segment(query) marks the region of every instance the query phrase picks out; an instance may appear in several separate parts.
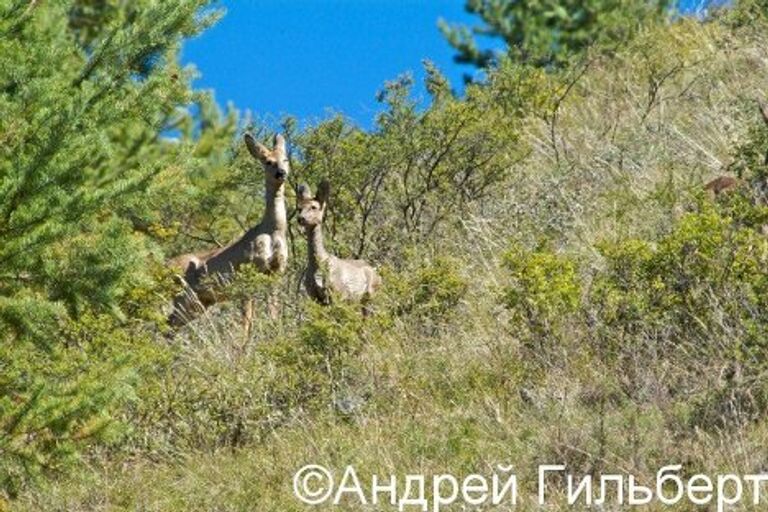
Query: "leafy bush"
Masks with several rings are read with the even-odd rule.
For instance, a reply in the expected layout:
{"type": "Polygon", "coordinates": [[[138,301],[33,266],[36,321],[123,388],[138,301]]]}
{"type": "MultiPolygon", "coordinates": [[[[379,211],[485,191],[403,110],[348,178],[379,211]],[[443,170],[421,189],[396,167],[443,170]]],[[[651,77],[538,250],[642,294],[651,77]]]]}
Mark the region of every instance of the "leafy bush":
{"type": "MultiPolygon", "coordinates": [[[[306,299],[298,311],[303,317],[301,326],[294,325],[289,334],[282,332],[274,323],[257,325],[253,338],[243,338],[238,314],[227,316],[229,324],[221,327],[231,331],[228,335],[222,332],[216,337],[204,332],[194,334],[185,346],[170,347],[142,366],[144,380],[137,390],[137,399],[126,412],[126,420],[135,427],[123,449],[145,451],[164,457],[176,456],[190,450],[214,450],[225,447],[236,448],[262,439],[276,428],[311,414],[334,411],[346,414],[363,405],[368,394],[361,380],[362,368],[357,360],[363,345],[371,339],[373,326],[364,324],[359,308],[343,304],[323,307],[306,299]]],[[[225,315],[226,311],[217,311],[216,315],[225,315]]],[[[257,307],[264,305],[264,301],[258,301],[257,307]]]]}
{"type": "Polygon", "coordinates": [[[697,397],[689,421],[702,428],[737,426],[737,419],[756,418],[766,390],[758,378],[766,370],[765,348],[768,320],[764,315],[768,282],[768,242],[753,229],[734,223],[722,206],[704,203],[701,211],[688,213],[678,220],[671,231],[653,242],[634,239],[601,243],[598,247],[604,262],[589,275],[585,269],[580,272],[574,261],[548,252],[516,250],[506,255],[506,266],[512,271],[502,301],[513,313],[513,326],[526,328],[512,332],[537,348],[531,361],[546,365],[564,354],[585,350],[612,374],[628,378],[619,387],[632,400],[646,400],[649,382],[663,385],[658,391],[672,397],[679,395],[697,397]],[[725,374],[732,375],[714,389],[703,391],[696,376],[707,371],[715,382],[725,374]],[[665,379],[653,373],[673,364],[665,379]],[[649,364],[644,370],[635,366],[638,359],[649,364]],[[587,344],[580,349],[571,345],[576,341],[587,344]]]}
{"type": "Polygon", "coordinates": [[[575,262],[566,257],[546,250],[530,251],[518,248],[507,253],[504,258],[504,264],[509,273],[511,282],[504,291],[502,301],[507,308],[514,312],[514,321],[519,321],[526,325],[534,336],[543,336],[554,333],[565,317],[576,310],[580,299],[580,286],[575,262]]]}
{"type": "Polygon", "coordinates": [[[432,260],[422,260],[413,268],[401,270],[398,275],[392,274],[385,276],[387,284],[386,293],[395,300],[393,313],[399,317],[411,314],[421,322],[432,321],[444,321],[449,320],[467,294],[468,284],[465,277],[460,273],[462,263],[458,259],[445,256],[439,256],[432,260]]]}

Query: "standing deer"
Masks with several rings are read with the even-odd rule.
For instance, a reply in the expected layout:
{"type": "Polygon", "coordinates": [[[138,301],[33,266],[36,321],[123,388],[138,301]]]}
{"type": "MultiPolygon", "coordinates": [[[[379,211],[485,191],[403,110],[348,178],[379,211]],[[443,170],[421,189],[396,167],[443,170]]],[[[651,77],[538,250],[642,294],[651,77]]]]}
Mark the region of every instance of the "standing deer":
{"type": "Polygon", "coordinates": [[[303,229],[308,242],[308,264],[304,277],[304,282],[307,292],[313,299],[322,304],[330,304],[332,292],[336,292],[342,299],[366,302],[381,285],[381,279],[374,268],[364,260],[342,259],[328,253],[324,246],[323,239],[322,224],[331,187],[326,180],[319,185],[317,195],[313,196],[309,187],[305,184],[300,185],[298,192],[298,222],[303,229]]]}
{"type": "MultiPolygon", "coordinates": [[[[288,250],[286,241],[287,217],[284,193],[285,183],[290,171],[285,139],[279,134],[274,137],[274,149],[270,150],[255,140],[250,134],[245,134],[245,143],[251,155],[262,163],[264,171],[266,207],[261,221],[237,240],[222,248],[180,255],[170,260],[169,265],[179,271],[184,290],[174,298],[172,311],[168,323],[175,327],[183,326],[208,307],[222,299],[217,292],[218,286],[228,283],[242,264],[255,264],[259,271],[267,274],[284,272],[287,264],[288,250]]],[[[249,300],[244,307],[244,326],[248,335],[252,316],[252,305],[249,300]]]]}

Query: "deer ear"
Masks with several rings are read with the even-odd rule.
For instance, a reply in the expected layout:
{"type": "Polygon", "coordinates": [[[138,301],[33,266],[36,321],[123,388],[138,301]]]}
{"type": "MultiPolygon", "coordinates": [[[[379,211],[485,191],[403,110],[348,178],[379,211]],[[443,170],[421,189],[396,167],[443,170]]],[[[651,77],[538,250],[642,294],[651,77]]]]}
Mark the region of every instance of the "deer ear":
{"type": "Polygon", "coordinates": [[[300,201],[303,201],[312,199],[312,193],[308,185],[304,183],[299,185],[297,192],[297,196],[300,201]]]}
{"type": "Polygon", "coordinates": [[[275,150],[284,156],[287,155],[285,138],[280,134],[276,134],[274,137],[274,146],[275,150]]]}
{"type": "Polygon", "coordinates": [[[330,184],[328,180],[323,180],[318,186],[318,190],[316,198],[322,205],[326,204],[330,194],[330,184]]]}
{"type": "Polygon", "coordinates": [[[255,140],[251,134],[246,133],[244,137],[246,145],[251,155],[258,160],[262,162],[266,162],[270,153],[268,149],[262,144],[255,140]]]}

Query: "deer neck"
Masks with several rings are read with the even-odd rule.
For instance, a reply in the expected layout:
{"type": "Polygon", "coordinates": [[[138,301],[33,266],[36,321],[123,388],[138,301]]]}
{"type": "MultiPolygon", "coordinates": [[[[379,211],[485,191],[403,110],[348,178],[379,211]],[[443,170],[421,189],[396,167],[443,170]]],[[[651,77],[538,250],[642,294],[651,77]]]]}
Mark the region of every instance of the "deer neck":
{"type": "Polygon", "coordinates": [[[322,227],[318,225],[311,228],[307,233],[308,245],[308,251],[309,267],[312,269],[318,269],[320,265],[329,259],[329,255],[324,246],[323,234],[322,227]]]}
{"type": "Polygon", "coordinates": [[[268,183],[266,191],[266,207],[261,222],[247,231],[240,239],[215,253],[205,263],[202,274],[227,274],[233,272],[241,265],[252,261],[252,248],[254,240],[260,235],[265,234],[271,235],[280,234],[285,237],[287,229],[287,216],[284,193],[284,184],[276,185],[268,183]]]}
{"type": "Polygon", "coordinates": [[[262,221],[259,225],[260,231],[285,233],[287,230],[287,212],[284,193],[285,184],[276,185],[268,183],[266,188],[265,197],[265,204],[266,206],[262,221]]]}

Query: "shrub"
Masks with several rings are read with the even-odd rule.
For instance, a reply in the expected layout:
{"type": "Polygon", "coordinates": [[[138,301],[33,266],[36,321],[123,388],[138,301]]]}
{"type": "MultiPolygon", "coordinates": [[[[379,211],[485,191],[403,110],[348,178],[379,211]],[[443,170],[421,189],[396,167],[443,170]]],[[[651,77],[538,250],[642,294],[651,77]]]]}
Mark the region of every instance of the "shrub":
{"type": "Polygon", "coordinates": [[[443,322],[451,318],[457,308],[465,297],[468,289],[468,284],[465,277],[460,272],[462,264],[459,259],[446,256],[439,256],[433,259],[420,262],[413,268],[406,268],[399,271],[385,276],[386,282],[385,292],[395,301],[393,314],[399,317],[410,315],[422,322],[443,322]]]}
{"type": "Polygon", "coordinates": [[[557,329],[568,315],[577,310],[580,300],[580,284],[576,262],[567,256],[558,254],[545,249],[530,251],[520,247],[516,247],[504,256],[504,267],[509,272],[510,284],[505,287],[501,301],[514,314],[514,320],[527,327],[532,335],[539,336],[556,335],[557,329]]]}

